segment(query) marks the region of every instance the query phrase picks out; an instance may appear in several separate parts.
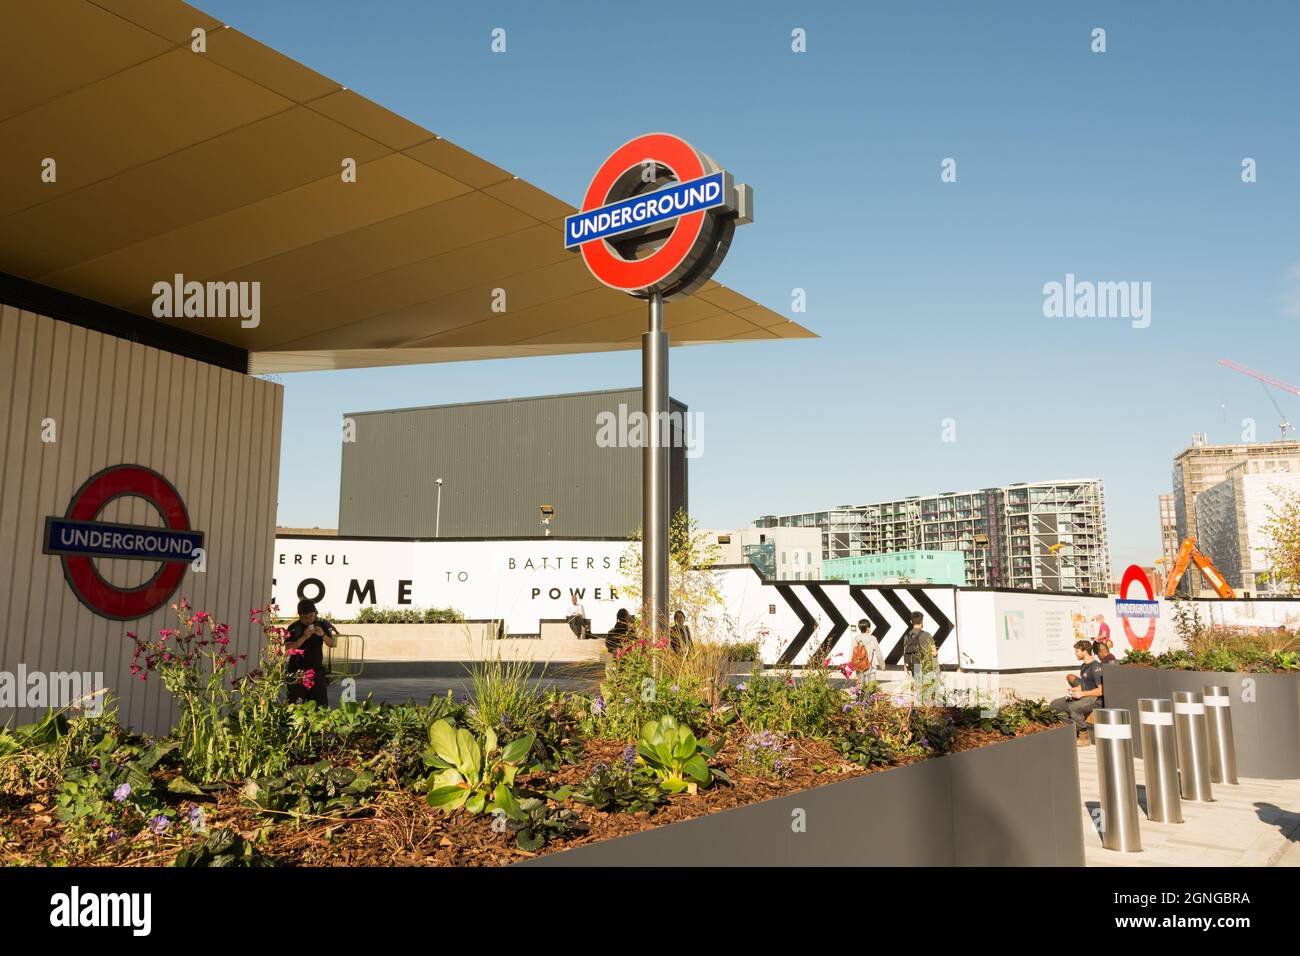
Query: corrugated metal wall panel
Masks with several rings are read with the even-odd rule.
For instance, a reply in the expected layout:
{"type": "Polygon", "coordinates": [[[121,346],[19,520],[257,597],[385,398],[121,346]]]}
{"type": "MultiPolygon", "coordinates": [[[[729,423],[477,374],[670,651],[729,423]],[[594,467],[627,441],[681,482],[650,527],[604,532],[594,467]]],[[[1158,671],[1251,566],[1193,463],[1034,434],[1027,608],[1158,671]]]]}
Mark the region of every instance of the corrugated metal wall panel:
{"type": "MultiPolygon", "coordinates": [[[[356,425],[355,442],[344,443],[340,489],[339,534],[399,537],[481,537],[543,536],[537,508],[547,503],[557,510],[550,527],[552,534],[572,536],[625,536],[641,524],[641,450],[597,447],[597,416],[604,411],[618,415],[620,404],[630,412],[641,408],[640,388],[504,401],[350,414],[356,425]],[[436,478],[444,478],[439,531],[436,478]]],[[[671,450],[670,482],[673,510],[687,507],[687,461],[683,447],[671,450]]],[[[685,414],[686,406],[674,400],[670,408],[685,414]]]]}
{"type": "MultiPolygon", "coordinates": [[[[72,495],[91,475],[115,463],[137,463],[158,470],[176,486],[186,504],[192,527],[206,532],[207,572],[187,572],[176,594],[232,625],[232,646],[254,658],[260,646],[260,630],[248,622],[248,608],[262,605],[271,591],[282,396],[281,386],[3,305],[0,314],[0,540],[0,671],[98,671],[121,702],[119,718],[154,733],[169,728],[175,713],[159,681],[131,681],[128,670],[132,648],[127,631],[148,634],[175,623],[170,606],[137,622],[108,621],[83,607],[64,580],[61,560],[41,552],[45,516],[65,513],[72,495]],[[56,421],[58,442],[41,442],[41,420],[48,417],[56,421]]],[[[160,525],[160,516],[140,499],[129,496],[108,504],[102,519],[160,525]]],[[[146,562],[101,560],[100,573],[112,583],[130,585],[147,578],[146,562]]],[[[0,711],[0,719],[32,720],[37,710],[0,711]]]]}

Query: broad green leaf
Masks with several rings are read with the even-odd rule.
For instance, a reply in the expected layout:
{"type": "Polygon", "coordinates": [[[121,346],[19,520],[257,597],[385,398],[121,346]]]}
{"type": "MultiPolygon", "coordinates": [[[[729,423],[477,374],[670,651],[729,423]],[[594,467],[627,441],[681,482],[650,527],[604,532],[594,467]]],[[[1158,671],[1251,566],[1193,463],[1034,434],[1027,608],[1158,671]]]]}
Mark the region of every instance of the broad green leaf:
{"type": "Polygon", "coordinates": [[[205,792],[199,787],[182,776],[178,776],[169,781],[167,786],[167,790],[172,793],[176,793],[197,795],[201,795],[205,792]]]}
{"type": "Polygon", "coordinates": [[[513,764],[519,763],[531,750],[535,741],[535,735],[528,734],[513,741],[504,748],[501,757],[502,761],[513,764]]]}
{"type": "Polygon", "coordinates": [[[495,791],[494,803],[509,819],[517,821],[523,819],[524,815],[511,789],[504,785],[498,785],[495,791]]]}
{"type": "Polygon", "coordinates": [[[545,841],[543,836],[528,829],[524,829],[519,832],[516,839],[516,843],[519,848],[528,852],[534,852],[542,847],[545,841]]]}
{"type": "Polygon", "coordinates": [[[452,765],[458,763],[458,752],[455,732],[448,722],[440,719],[431,724],[429,730],[429,738],[431,746],[436,754],[444,761],[452,765]]]}
{"type": "Polygon", "coordinates": [[[488,727],[486,731],[484,748],[483,750],[484,754],[490,756],[497,750],[498,744],[498,736],[493,728],[488,727]]]}
{"type": "Polygon", "coordinates": [[[427,801],[430,806],[440,809],[448,813],[464,805],[469,791],[459,787],[441,787],[429,791],[427,801]]]}
{"type": "Polygon", "coordinates": [[[703,757],[698,754],[688,760],[683,765],[683,769],[684,773],[697,782],[703,784],[707,784],[710,779],[710,773],[707,763],[703,757]]]}
{"type": "Polygon", "coordinates": [[[484,811],[486,803],[486,798],[482,792],[475,791],[465,800],[465,807],[471,814],[478,814],[484,811]]]}

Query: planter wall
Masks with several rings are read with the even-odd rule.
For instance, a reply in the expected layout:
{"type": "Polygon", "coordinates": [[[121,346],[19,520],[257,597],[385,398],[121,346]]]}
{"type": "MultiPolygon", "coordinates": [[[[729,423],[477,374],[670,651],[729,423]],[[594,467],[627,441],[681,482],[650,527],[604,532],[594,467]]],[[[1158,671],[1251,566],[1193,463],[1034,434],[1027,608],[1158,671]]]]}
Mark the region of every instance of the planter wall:
{"type": "MultiPolygon", "coordinates": [[[[1223,685],[1229,687],[1230,707],[1239,776],[1269,779],[1300,779],[1300,674],[1251,674],[1216,672],[1180,671],[1127,665],[1102,665],[1106,707],[1128,709],[1137,724],[1137,699],[1150,697],[1169,699],[1174,691],[1200,691],[1207,685],[1223,685]]],[[[1134,733],[1134,753],[1140,757],[1140,734],[1134,733]]]]}
{"type": "Polygon", "coordinates": [[[974,750],[854,778],[778,798],[544,856],[518,865],[539,866],[768,866],[792,865],[955,866],[1082,866],[1084,862],[1083,814],[1074,735],[1070,728],[1057,728],[974,750]],[[797,810],[803,810],[806,832],[793,832],[792,825],[797,810]]]}

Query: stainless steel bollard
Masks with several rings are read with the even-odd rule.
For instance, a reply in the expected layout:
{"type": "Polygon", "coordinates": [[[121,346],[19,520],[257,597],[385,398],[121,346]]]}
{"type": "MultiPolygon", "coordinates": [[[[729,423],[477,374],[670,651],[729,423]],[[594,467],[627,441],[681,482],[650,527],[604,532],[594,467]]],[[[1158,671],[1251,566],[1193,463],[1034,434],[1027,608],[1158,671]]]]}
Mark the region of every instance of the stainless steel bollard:
{"type": "Polygon", "coordinates": [[[1168,699],[1138,699],[1139,717],[1146,796],[1147,818],[1150,822],[1183,823],[1179,783],[1173,705],[1168,699]]]}
{"type": "Polygon", "coordinates": [[[1224,783],[1234,785],[1238,784],[1235,757],[1235,748],[1230,709],[1230,692],[1228,687],[1220,685],[1203,686],[1203,698],[1206,709],[1206,718],[1211,780],[1215,783],[1224,783]]]}
{"type": "Polygon", "coordinates": [[[1174,723],[1177,750],[1181,797],[1187,800],[1206,802],[1212,801],[1209,749],[1204,705],[1201,692],[1175,691],[1173,695],[1174,723]]]}
{"type": "Polygon", "coordinates": [[[1098,757],[1103,848],[1123,852],[1140,852],[1141,846],[1130,714],[1126,709],[1102,708],[1093,711],[1093,729],[1098,757]]]}

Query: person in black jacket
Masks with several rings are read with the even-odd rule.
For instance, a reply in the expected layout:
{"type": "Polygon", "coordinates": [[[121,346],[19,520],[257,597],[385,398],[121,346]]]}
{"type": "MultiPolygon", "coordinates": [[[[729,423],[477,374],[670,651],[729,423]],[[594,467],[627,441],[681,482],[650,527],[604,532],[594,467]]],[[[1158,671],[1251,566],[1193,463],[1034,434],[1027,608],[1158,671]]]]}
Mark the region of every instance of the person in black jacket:
{"type": "Polygon", "coordinates": [[[308,700],[315,701],[319,707],[328,707],[323,649],[326,644],[331,648],[337,647],[336,637],[337,631],[329,621],[319,618],[314,602],[304,598],[298,602],[299,619],[289,626],[286,651],[302,650],[302,654],[291,654],[288,667],[288,703],[298,703],[308,700]]]}
{"type": "Polygon", "coordinates": [[[674,622],[670,629],[670,643],[673,650],[680,655],[689,651],[692,645],[692,638],[691,631],[685,620],[685,615],[683,611],[679,610],[674,613],[674,622]]]}
{"type": "Polygon", "coordinates": [[[625,644],[631,641],[635,632],[634,626],[635,620],[625,608],[620,608],[617,613],[615,625],[608,633],[605,640],[607,650],[612,653],[616,652],[625,644]]]}

